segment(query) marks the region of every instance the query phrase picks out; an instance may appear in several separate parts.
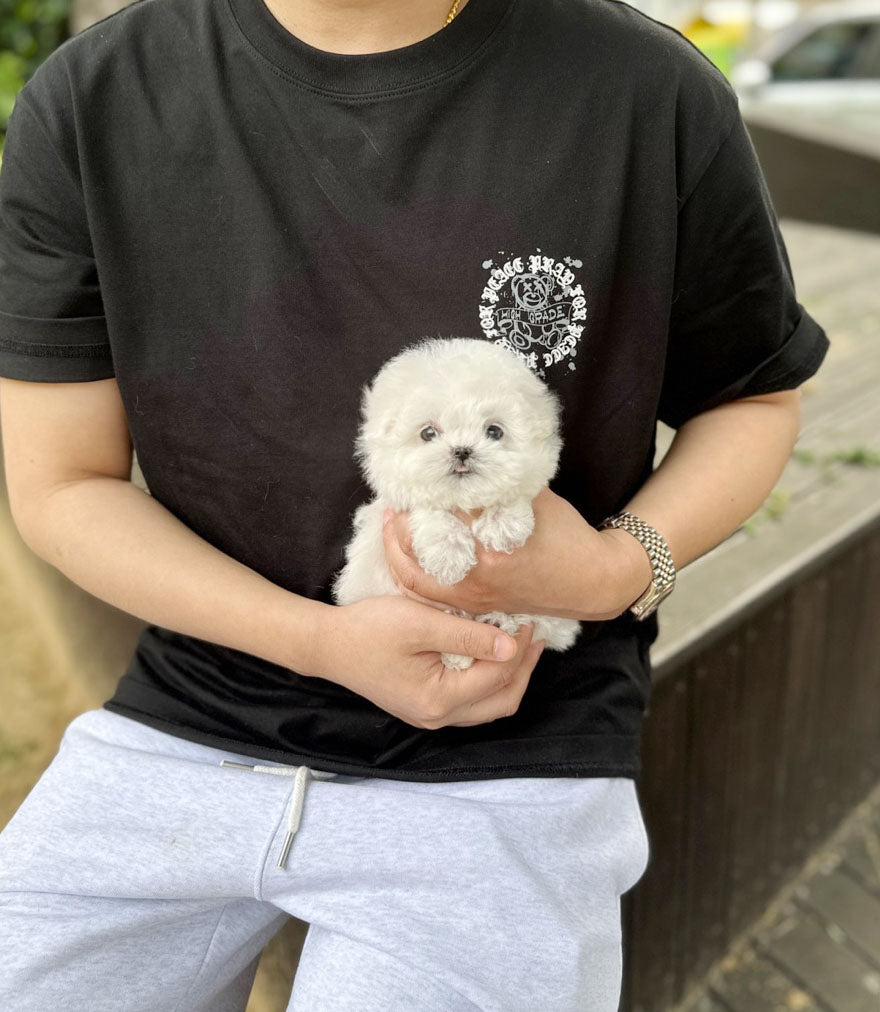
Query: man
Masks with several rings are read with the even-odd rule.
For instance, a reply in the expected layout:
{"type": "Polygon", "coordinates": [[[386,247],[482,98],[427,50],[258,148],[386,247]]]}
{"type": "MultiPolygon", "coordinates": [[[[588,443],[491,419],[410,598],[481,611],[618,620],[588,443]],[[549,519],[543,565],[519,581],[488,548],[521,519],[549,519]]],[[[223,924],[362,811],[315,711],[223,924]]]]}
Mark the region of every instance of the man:
{"type": "Polygon", "coordinates": [[[613,0],[472,0],[449,9],[433,0],[143,0],[74,37],[40,68],[15,105],[0,182],[0,406],[12,513],[28,545],[90,592],[150,622],[112,700],[71,724],[58,756],[0,839],[5,949],[0,996],[18,1009],[243,1009],[261,947],[290,913],[311,923],[289,1007],[303,1010],[617,1009],[621,974],[619,898],[645,871],[648,844],[635,790],[640,720],[651,691],[647,649],[656,635],[656,608],[679,570],[727,536],[762,503],[781,471],[799,432],[799,385],[820,366],[828,339],[798,303],[772,207],[730,85],[680,34],[613,0]],[[336,608],[328,595],[358,505],[369,497],[352,457],[361,386],[401,347],[432,335],[484,336],[520,356],[562,397],[564,453],[553,486],[535,499],[536,533],[510,557],[480,551],[477,568],[455,588],[439,588],[414,566],[404,514],[386,522],[386,552],[404,594],[336,608]],[[583,631],[571,651],[543,653],[526,626],[513,637],[427,604],[580,618],[583,631]],[[671,451],[652,474],[656,419],[678,429],[671,451]],[[443,669],[442,651],[478,657],[466,673],[443,669]],[[132,442],[151,494],[130,484],[132,442]]]}

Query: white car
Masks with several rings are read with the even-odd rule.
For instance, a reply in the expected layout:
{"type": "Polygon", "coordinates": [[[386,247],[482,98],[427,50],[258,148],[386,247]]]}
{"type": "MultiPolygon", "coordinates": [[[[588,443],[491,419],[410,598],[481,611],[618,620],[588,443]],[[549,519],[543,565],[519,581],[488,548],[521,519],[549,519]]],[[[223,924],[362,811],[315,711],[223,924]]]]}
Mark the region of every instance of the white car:
{"type": "Polygon", "coordinates": [[[815,6],[768,38],[753,54],[737,63],[732,69],[730,79],[739,96],[743,107],[824,107],[828,113],[837,107],[865,113],[880,112],[880,0],[839,0],[815,6]]]}

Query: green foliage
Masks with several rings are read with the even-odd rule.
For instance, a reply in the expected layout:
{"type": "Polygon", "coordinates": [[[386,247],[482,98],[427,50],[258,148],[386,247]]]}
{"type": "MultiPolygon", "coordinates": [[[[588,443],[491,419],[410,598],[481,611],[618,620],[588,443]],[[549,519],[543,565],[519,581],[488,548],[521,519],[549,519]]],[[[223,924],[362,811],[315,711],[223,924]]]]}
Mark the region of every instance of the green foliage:
{"type": "MultiPolygon", "coordinates": [[[[793,450],[791,457],[804,465],[817,467],[824,481],[833,482],[837,480],[836,465],[843,465],[867,468],[880,468],[880,449],[861,445],[821,453],[798,447],[793,450]]],[[[742,531],[753,536],[766,520],[780,521],[789,506],[791,498],[790,493],[784,488],[778,487],[773,489],[768,498],[759,510],[742,525],[742,531]]]]}
{"type": "Polygon", "coordinates": [[[34,751],[37,747],[36,742],[29,740],[21,742],[14,742],[6,737],[4,734],[0,733],[0,764],[8,762],[18,762],[26,754],[34,751]]]}
{"type": "Polygon", "coordinates": [[[761,524],[767,520],[780,521],[790,504],[790,493],[785,488],[774,488],[761,508],[741,526],[748,535],[754,535],[761,524]]]}
{"type": "Polygon", "coordinates": [[[837,465],[843,465],[867,468],[875,468],[880,467],[880,449],[860,445],[819,454],[800,448],[794,450],[792,456],[801,463],[818,467],[823,480],[827,482],[833,482],[837,480],[837,465]]]}
{"type": "Polygon", "coordinates": [[[880,450],[878,450],[863,446],[857,446],[846,450],[837,451],[829,456],[834,461],[858,466],[871,467],[876,467],[880,466],[880,450]]]}
{"type": "Polygon", "coordinates": [[[804,464],[819,464],[817,465],[840,463],[864,467],[880,467],[880,449],[859,445],[843,448],[819,455],[813,451],[797,448],[792,453],[793,458],[804,464]]]}
{"type": "Polygon", "coordinates": [[[69,35],[68,22],[70,0],[0,0],[0,151],[5,137],[5,130],[18,92],[37,68],[69,35]]]}

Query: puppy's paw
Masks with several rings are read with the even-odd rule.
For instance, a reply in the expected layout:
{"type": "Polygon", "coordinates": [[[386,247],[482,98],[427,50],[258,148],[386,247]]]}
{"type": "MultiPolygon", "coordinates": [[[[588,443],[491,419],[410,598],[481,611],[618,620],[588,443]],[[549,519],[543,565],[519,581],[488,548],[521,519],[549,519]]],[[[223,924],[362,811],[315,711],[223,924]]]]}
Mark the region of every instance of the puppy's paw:
{"type": "Polygon", "coordinates": [[[421,568],[439,583],[445,585],[452,585],[461,581],[476,564],[476,550],[472,534],[466,525],[456,521],[455,525],[449,525],[433,538],[420,538],[414,534],[413,548],[421,568]]]}
{"type": "Polygon", "coordinates": [[[458,670],[466,670],[473,664],[474,658],[461,655],[446,653],[442,653],[441,658],[442,662],[446,668],[458,670]]]}
{"type": "Polygon", "coordinates": [[[488,550],[509,553],[524,544],[534,529],[534,515],[529,500],[502,506],[495,506],[485,509],[472,525],[472,533],[488,550]]]}
{"type": "Polygon", "coordinates": [[[544,639],[547,649],[564,652],[573,645],[581,631],[580,621],[553,616],[534,616],[520,615],[515,617],[520,621],[532,621],[536,624],[533,639],[544,639]]]}
{"type": "Polygon", "coordinates": [[[497,611],[476,616],[476,621],[494,625],[510,635],[515,636],[517,633],[521,624],[525,624],[527,619],[521,617],[522,621],[518,623],[513,616],[497,611]]]}

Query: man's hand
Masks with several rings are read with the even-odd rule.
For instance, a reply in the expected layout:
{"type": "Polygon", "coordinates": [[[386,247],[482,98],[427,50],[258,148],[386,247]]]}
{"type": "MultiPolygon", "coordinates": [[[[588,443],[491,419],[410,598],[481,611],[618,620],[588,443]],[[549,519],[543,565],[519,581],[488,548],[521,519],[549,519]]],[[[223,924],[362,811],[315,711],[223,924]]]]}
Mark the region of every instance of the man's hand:
{"type": "Polygon", "coordinates": [[[532,642],[533,625],[522,626],[514,638],[489,625],[454,616],[403,597],[381,596],[330,609],[316,630],[315,655],[322,659],[308,674],[326,677],[369,699],[385,711],[417,727],[435,729],[445,726],[472,726],[516,713],[545,641],[532,642]],[[440,657],[444,651],[477,658],[469,669],[461,671],[445,668],[440,657]]]}
{"type": "MultiPolygon", "coordinates": [[[[567,500],[544,488],[532,502],[536,528],[523,546],[510,553],[492,552],[476,542],[477,564],[461,582],[450,587],[439,584],[421,569],[414,554],[406,512],[392,513],[382,529],[386,556],[393,578],[403,593],[424,603],[457,608],[473,616],[498,610],[510,614],[542,614],[592,621],[611,619],[622,613],[648,586],[653,575],[646,551],[633,536],[622,530],[595,531],[567,500]]],[[[461,511],[456,514],[467,524],[473,519],[461,511]]]]}

